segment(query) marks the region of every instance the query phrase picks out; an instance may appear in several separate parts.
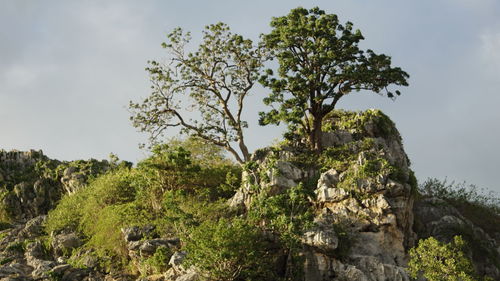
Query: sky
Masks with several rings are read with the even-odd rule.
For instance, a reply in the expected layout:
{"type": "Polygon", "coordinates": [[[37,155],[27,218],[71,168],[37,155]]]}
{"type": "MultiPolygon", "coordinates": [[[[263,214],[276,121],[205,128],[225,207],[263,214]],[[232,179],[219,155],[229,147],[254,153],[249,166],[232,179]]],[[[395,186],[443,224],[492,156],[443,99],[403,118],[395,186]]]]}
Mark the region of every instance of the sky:
{"type": "MultiPolygon", "coordinates": [[[[167,57],[161,45],[169,31],[178,26],[193,33],[193,42],[197,43],[203,26],[221,21],[227,23],[233,31],[256,41],[261,33],[268,33],[271,17],[286,15],[290,9],[300,6],[307,8],[317,6],[329,13],[337,14],[342,22],[351,21],[366,37],[360,46],[391,56],[393,63],[410,74],[409,86],[401,89],[402,95],[395,101],[373,94],[353,94],[340,101],[337,107],[352,110],[380,108],[395,122],[403,138],[405,149],[420,182],[430,177],[468,183],[499,192],[496,176],[500,171],[500,125],[500,94],[500,1],[492,0],[340,0],[310,1],[282,0],[278,1],[202,0],[141,1],[113,0],[104,1],[48,0],[44,1],[0,0],[0,149],[41,149],[48,157],[66,160],[95,158],[106,159],[111,151],[126,160],[137,162],[148,154],[137,145],[146,141],[147,136],[131,126],[127,107],[130,100],[139,101],[150,93],[150,83],[145,68],[148,60],[160,60],[167,57]]],[[[258,112],[267,109],[260,101],[268,92],[258,86],[249,99],[245,115],[251,126],[246,132],[247,143],[252,150],[266,146],[281,136],[282,130],[276,127],[261,127],[257,125],[258,112]]]]}

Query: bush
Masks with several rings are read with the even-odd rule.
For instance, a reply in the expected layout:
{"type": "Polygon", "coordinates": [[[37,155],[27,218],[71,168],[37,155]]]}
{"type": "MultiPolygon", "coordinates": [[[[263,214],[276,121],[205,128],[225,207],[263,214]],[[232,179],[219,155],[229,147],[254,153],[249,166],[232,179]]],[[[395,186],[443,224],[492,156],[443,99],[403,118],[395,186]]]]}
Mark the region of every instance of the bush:
{"type": "Polygon", "coordinates": [[[445,180],[442,181],[434,178],[432,178],[425,181],[419,188],[419,192],[422,196],[440,198],[453,206],[465,217],[484,230],[491,235],[500,232],[500,198],[498,194],[481,189],[474,185],[465,183],[465,182],[457,184],[453,182],[449,183],[445,180]]]}
{"type": "MultiPolygon", "coordinates": [[[[57,207],[49,213],[45,226],[47,233],[66,231],[78,231],[86,243],[81,248],[92,251],[100,260],[103,267],[115,266],[124,267],[128,261],[128,255],[121,231],[121,227],[151,225],[156,229],[154,235],[167,236],[176,236],[187,232],[208,220],[215,220],[233,215],[225,203],[227,197],[231,196],[240,183],[239,167],[227,161],[212,155],[213,165],[205,159],[191,157],[191,152],[181,146],[160,145],[153,148],[153,155],[138,164],[136,169],[126,165],[115,165],[106,173],[91,180],[87,186],[70,195],[64,196],[57,207]]],[[[164,267],[160,251],[154,258],[149,259],[146,265],[157,271],[164,267]]]]}
{"type": "Polygon", "coordinates": [[[313,213],[309,198],[315,195],[301,183],[301,184],[287,190],[281,194],[269,196],[264,191],[253,202],[248,214],[249,221],[264,228],[264,231],[271,233],[279,240],[287,257],[287,262],[286,277],[290,280],[301,280],[303,261],[299,254],[302,249],[301,239],[305,230],[309,229],[313,223],[313,213]]]}
{"type": "Polygon", "coordinates": [[[189,253],[186,259],[186,265],[196,265],[203,273],[210,280],[228,281],[233,280],[276,280],[269,262],[269,254],[266,250],[266,242],[258,228],[253,227],[244,220],[236,218],[232,220],[222,219],[218,221],[206,221],[192,231],[189,235],[185,237],[186,245],[185,249],[189,253]]]}
{"type": "Polygon", "coordinates": [[[413,279],[422,276],[431,281],[473,281],[478,280],[474,277],[475,273],[471,261],[467,258],[463,251],[465,246],[464,240],[459,236],[455,236],[453,242],[446,244],[442,243],[432,237],[424,240],[420,240],[417,248],[412,248],[409,253],[411,258],[408,264],[408,271],[413,279]]]}

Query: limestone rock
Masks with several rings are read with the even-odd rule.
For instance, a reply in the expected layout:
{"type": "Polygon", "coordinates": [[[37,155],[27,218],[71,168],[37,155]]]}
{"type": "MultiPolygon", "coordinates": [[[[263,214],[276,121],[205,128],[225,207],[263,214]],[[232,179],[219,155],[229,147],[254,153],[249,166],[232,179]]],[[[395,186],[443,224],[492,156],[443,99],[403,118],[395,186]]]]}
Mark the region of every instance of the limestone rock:
{"type": "Polygon", "coordinates": [[[66,256],[71,253],[72,250],[82,245],[83,242],[81,240],[78,236],[77,234],[72,232],[73,233],[63,233],[56,235],[53,237],[52,246],[56,255],[59,256],[66,256]]]}
{"type": "Polygon", "coordinates": [[[321,174],[320,178],[318,182],[318,186],[315,191],[317,198],[318,202],[334,202],[341,201],[347,198],[350,194],[345,190],[336,186],[339,181],[339,173],[334,169],[332,169],[322,174],[321,174]]]}
{"type": "Polygon", "coordinates": [[[26,238],[35,238],[33,237],[41,236],[43,231],[43,225],[42,225],[45,221],[47,216],[43,215],[34,218],[30,220],[25,224],[24,228],[20,231],[18,235],[21,237],[26,238]]]}
{"type": "Polygon", "coordinates": [[[302,241],[304,244],[315,248],[323,252],[328,253],[332,253],[338,246],[339,240],[335,232],[333,219],[326,216],[316,219],[314,227],[305,232],[303,236],[302,241]]]}

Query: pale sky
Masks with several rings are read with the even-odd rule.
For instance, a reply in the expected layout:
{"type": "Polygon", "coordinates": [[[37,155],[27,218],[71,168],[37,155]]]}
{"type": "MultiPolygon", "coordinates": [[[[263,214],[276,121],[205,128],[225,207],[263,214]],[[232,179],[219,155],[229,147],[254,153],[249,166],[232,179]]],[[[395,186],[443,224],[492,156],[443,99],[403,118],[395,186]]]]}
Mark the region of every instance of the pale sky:
{"type": "MultiPolygon", "coordinates": [[[[403,137],[405,148],[420,181],[433,177],[462,181],[498,191],[500,187],[496,181],[500,157],[500,109],[500,0],[408,0],[250,1],[228,0],[198,1],[140,1],[0,0],[0,149],[42,149],[49,157],[67,160],[95,158],[102,159],[112,152],[124,159],[136,162],[146,155],[137,145],[147,138],[131,126],[127,109],[129,100],[137,101],[149,94],[149,78],[144,70],[147,60],[165,58],[166,54],[160,46],[168,32],[177,26],[192,31],[195,43],[204,25],[224,21],[235,31],[256,41],[260,33],[267,32],[271,17],[284,15],[297,6],[309,8],[316,6],[339,16],[342,22],[350,21],[366,36],[362,46],[392,56],[394,65],[401,67],[411,75],[409,87],[401,89],[403,95],[394,101],[372,94],[355,94],[340,101],[338,108],[360,110],[370,108],[380,108],[395,121],[403,137]]],[[[256,88],[245,112],[251,127],[245,134],[251,150],[267,145],[280,136],[282,131],[275,127],[258,127],[257,112],[266,108],[260,103],[267,91],[256,88]]]]}

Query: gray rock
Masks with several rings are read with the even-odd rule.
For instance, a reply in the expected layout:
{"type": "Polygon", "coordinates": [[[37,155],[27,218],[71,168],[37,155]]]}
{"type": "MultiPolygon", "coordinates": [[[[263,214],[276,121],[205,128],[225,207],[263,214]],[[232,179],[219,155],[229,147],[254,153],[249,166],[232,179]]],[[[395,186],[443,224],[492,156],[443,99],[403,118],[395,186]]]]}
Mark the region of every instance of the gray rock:
{"type": "Polygon", "coordinates": [[[187,254],[185,251],[180,251],[182,252],[174,252],[174,253],[171,257],[168,264],[173,267],[176,268],[177,268],[181,265],[185,258],[187,254]]]}
{"type": "Polygon", "coordinates": [[[52,246],[56,255],[59,256],[66,256],[71,253],[72,250],[81,246],[83,242],[81,240],[76,233],[63,233],[57,235],[53,237],[52,246]]]}
{"type": "Polygon", "coordinates": [[[30,220],[25,224],[24,228],[20,231],[18,235],[21,237],[27,238],[31,238],[42,235],[43,230],[43,225],[42,225],[45,221],[47,216],[43,215],[34,218],[30,220]]]}
{"type": "Polygon", "coordinates": [[[345,190],[341,188],[337,188],[337,184],[339,181],[339,175],[337,171],[332,169],[322,174],[321,174],[315,193],[319,202],[336,202],[341,201],[349,197],[349,193],[345,190]]]}

